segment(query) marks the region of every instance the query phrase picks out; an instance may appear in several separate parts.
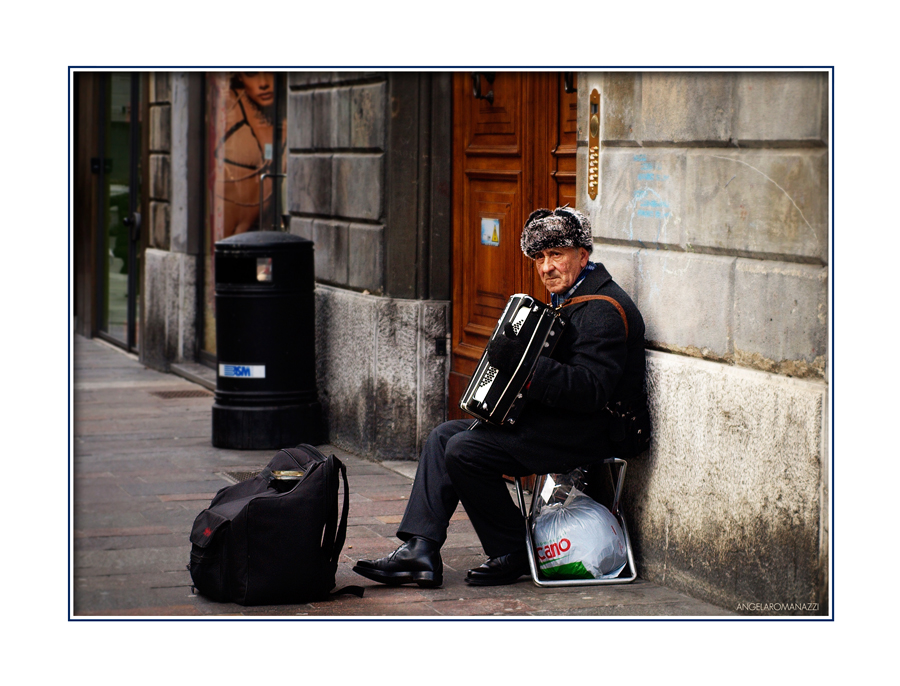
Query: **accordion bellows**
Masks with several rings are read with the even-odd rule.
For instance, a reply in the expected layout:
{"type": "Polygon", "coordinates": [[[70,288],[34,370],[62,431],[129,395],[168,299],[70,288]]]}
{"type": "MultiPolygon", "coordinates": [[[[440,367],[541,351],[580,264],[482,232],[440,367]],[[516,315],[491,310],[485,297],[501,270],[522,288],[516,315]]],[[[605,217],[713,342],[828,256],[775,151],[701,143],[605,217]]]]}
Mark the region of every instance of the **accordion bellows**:
{"type": "Polygon", "coordinates": [[[469,384],[460,401],[460,408],[472,416],[492,424],[514,424],[524,405],[523,389],[533,373],[539,357],[551,354],[561,335],[565,322],[554,309],[526,294],[514,294],[509,300],[490,340],[502,335],[506,324],[511,323],[520,340],[525,343],[525,350],[513,373],[509,375],[491,366],[485,350],[469,384]]]}

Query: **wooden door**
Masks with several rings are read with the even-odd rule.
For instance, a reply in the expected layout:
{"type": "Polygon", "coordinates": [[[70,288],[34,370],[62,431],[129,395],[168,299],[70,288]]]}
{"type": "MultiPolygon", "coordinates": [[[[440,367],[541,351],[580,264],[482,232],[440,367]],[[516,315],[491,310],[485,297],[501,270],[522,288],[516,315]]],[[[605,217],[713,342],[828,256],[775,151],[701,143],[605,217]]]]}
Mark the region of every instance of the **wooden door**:
{"type": "Polygon", "coordinates": [[[468,417],[457,406],[510,294],[526,292],[546,302],[550,299],[530,261],[522,255],[519,246],[521,229],[530,212],[540,207],[575,206],[576,124],[576,93],[566,91],[564,74],[500,72],[492,75],[478,74],[478,98],[472,73],[453,74],[453,197],[452,201],[453,257],[452,345],[448,403],[450,419],[468,417]]]}

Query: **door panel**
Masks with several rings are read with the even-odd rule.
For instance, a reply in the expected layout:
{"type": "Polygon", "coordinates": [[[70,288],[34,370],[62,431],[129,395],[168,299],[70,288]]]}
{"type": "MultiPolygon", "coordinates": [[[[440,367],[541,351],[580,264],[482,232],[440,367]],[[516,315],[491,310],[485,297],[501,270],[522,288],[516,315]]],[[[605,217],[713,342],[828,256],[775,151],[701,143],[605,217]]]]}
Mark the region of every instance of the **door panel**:
{"type": "Polygon", "coordinates": [[[509,290],[517,286],[517,273],[519,266],[515,253],[508,246],[513,240],[516,217],[511,214],[519,203],[520,188],[518,174],[510,174],[511,178],[490,178],[467,173],[466,181],[470,200],[465,224],[463,228],[462,257],[465,264],[471,267],[470,277],[462,282],[461,319],[463,326],[463,341],[472,336],[490,336],[507,300],[509,290]],[[490,236],[484,239],[485,229],[490,236]]]}
{"type": "Polygon", "coordinates": [[[493,93],[493,102],[475,97],[471,73],[454,73],[453,136],[453,337],[448,405],[450,418],[468,417],[457,406],[509,296],[522,291],[545,301],[549,297],[529,260],[522,255],[519,246],[521,229],[530,212],[539,207],[553,208],[566,203],[575,206],[576,94],[564,92],[562,75],[553,73],[519,73],[499,72],[490,83],[484,75],[480,76],[480,94],[493,93]]]}
{"type": "Polygon", "coordinates": [[[140,205],[140,185],[141,133],[140,124],[141,100],[140,75],[120,72],[105,75],[101,113],[101,152],[94,169],[100,176],[101,207],[98,230],[98,262],[100,266],[97,297],[100,335],[130,350],[137,350],[139,311],[140,256],[139,245],[141,224],[140,205]]]}
{"type": "Polygon", "coordinates": [[[465,125],[465,150],[467,155],[500,155],[519,156],[521,152],[524,132],[522,128],[522,96],[526,84],[523,74],[503,73],[494,75],[492,83],[487,81],[487,77],[482,76],[481,85],[481,94],[492,93],[492,103],[485,99],[477,99],[472,92],[469,74],[456,74],[457,81],[462,81],[461,90],[469,92],[460,103],[465,125]]]}

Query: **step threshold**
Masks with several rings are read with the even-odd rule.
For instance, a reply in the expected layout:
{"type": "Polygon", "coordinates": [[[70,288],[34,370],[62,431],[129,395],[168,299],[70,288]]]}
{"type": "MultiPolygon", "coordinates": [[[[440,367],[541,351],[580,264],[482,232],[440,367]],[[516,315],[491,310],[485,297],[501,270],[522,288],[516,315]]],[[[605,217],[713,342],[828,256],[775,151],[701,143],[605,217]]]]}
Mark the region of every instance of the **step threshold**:
{"type": "Polygon", "coordinates": [[[169,365],[171,372],[186,379],[204,387],[212,391],[216,391],[216,370],[196,362],[180,362],[169,365]]]}

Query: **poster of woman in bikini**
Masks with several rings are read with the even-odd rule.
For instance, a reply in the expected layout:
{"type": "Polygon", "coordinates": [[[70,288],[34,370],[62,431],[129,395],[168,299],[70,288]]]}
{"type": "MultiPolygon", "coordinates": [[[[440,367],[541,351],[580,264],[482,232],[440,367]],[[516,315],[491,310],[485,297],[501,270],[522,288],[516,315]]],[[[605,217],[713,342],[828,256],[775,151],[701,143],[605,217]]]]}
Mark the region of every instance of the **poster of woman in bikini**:
{"type": "Polygon", "coordinates": [[[239,72],[212,75],[210,93],[210,112],[215,118],[213,156],[211,170],[214,239],[218,240],[236,234],[263,228],[273,228],[265,218],[270,219],[278,177],[269,177],[274,173],[283,172],[284,162],[285,126],[276,126],[276,75],[272,72],[239,72]],[[273,148],[277,128],[280,151],[273,148]],[[280,169],[273,167],[278,161],[280,169]]]}
{"type": "Polygon", "coordinates": [[[272,72],[212,72],[206,74],[207,160],[207,209],[205,262],[204,351],[215,355],[214,269],[213,256],[216,241],[249,231],[281,229],[281,209],[283,205],[283,182],[286,165],[285,74],[272,72]]]}

